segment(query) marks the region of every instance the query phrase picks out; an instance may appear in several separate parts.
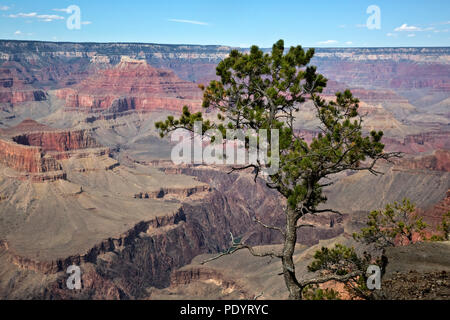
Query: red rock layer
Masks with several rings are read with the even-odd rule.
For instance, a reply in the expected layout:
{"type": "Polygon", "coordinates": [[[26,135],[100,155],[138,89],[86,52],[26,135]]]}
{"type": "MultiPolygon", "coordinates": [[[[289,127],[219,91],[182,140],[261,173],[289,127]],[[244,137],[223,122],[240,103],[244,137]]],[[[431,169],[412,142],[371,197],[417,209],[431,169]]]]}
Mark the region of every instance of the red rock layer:
{"type": "Polygon", "coordinates": [[[388,60],[379,61],[345,61],[335,60],[318,60],[314,62],[318,67],[318,70],[328,78],[341,82],[349,84],[363,84],[367,87],[370,86],[393,89],[416,89],[429,88],[438,91],[448,92],[450,89],[450,84],[448,76],[450,72],[450,65],[434,63],[419,63],[388,60]]]}
{"type": "Polygon", "coordinates": [[[412,158],[404,158],[398,161],[397,166],[413,170],[416,169],[420,169],[437,171],[441,171],[450,172],[450,150],[437,150],[431,155],[424,156],[412,158]]]}
{"type": "Polygon", "coordinates": [[[32,79],[28,78],[26,73],[22,66],[14,62],[6,62],[0,68],[0,103],[6,103],[15,104],[32,101],[41,101],[46,100],[46,95],[44,91],[35,89],[31,86],[32,79]]]}
{"type": "Polygon", "coordinates": [[[340,91],[341,92],[345,91],[346,89],[350,89],[353,95],[360,100],[366,102],[374,103],[391,102],[404,103],[408,103],[408,100],[400,96],[394,92],[390,90],[384,89],[373,89],[353,88],[343,83],[337,82],[338,81],[329,80],[326,88],[324,88],[323,94],[326,96],[333,96],[334,98],[336,92],[340,91]]]}
{"type": "Polygon", "coordinates": [[[130,110],[145,111],[163,110],[172,111],[180,111],[185,104],[196,110],[201,108],[202,91],[193,83],[181,80],[171,71],[155,69],[144,62],[133,60],[127,60],[110,69],[100,71],[95,75],[88,78],[72,89],[66,89],[58,90],[56,94],[59,98],[65,99],[67,108],[86,109],[97,111],[105,110],[114,107],[116,113],[130,110]]]}
{"type": "Polygon", "coordinates": [[[0,139],[0,163],[21,172],[38,173],[57,171],[62,169],[59,163],[55,159],[45,155],[41,148],[21,145],[11,141],[0,139]]]}
{"type": "MultiPolygon", "coordinates": [[[[56,130],[31,120],[26,120],[16,126],[11,128],[0,130],[0,162],[1,163],[20,172],[35,173],[44,173],[63,170],[57,160],[65,159],[70,156],[70,151],[83,149],[98,148],[102,147],[84,130],[66,131],[56,130]]],[[[46,177],[38,177],[38,180],[47,179],[46,177]]]]}
{"type": "Polygon", "coordinates": [[[431,151],[439,149],[450,150],[450,132],[430,132],[426,133],[422,133],[413,135],[407,135],[402,143],[397,140],[388,138],[383,138],[383,142],[386,146],[386,150],[391,151],[395,151],[402,152],[410,154],[414,154],[431,151]]]}
{"type": "Polygon", "coordinates": [[[418,211],[419,215],[424,217],[424,221],[431,226],[431,230],[433,234],[436,234],[436,226],[441,224],[443,217],[446,213],[450,212],[450,189],[448,191],[445,198],[440,202],[433,207],[425,211],[421,210],[418,211]]]}
{"type": "Polygon", "coordinates": [[[47,126],[37,122],[34,120],[30,119],[26,119],[19,124],[13,127],[5,128],[7,129],[0,129],[0,135],[10,137],[24,133],[40,131],[49,131],[56,130],[47,126]]]}
{"type": "Polygon", "coordinates": [[[41,147],[44,152],[53,151],[64,152],[66,151],[101,147],[85,130],[78,130],[76,131],[61,131],[37,132],[27,133],[13,137],[13,139],[16,143],[28,146],[32,146],[41,147]]]}

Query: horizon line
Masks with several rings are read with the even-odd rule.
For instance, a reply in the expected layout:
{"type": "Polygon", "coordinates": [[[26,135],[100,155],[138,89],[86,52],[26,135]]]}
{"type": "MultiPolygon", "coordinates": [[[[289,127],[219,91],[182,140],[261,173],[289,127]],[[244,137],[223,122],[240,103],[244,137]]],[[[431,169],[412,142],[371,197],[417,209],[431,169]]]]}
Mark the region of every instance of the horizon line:
{"type": "MultiPolygon", "coordinates": [[[[215,47],[225,47],[234,48],[249,49],[252,47],[242,47],[229,45],[211,44],[198,44],[176,43],[167,43],[145,42],[134,42],[112,41],[103,42],[93,41],[74,41],[36,40],[4,39],[0,39],[0,42],[4,42],[8,41],[15,42],[38,42],[43,43],[66,44],[133,44],[150,45],[173,46],[192,46],[215,47]]],[[[351,46],[347,47],[343,46],[339,47],[309,46],[301,46],[304,48],[327,49],[364,49],[391,48],[395,49],[408,48],[450,48],[450,46],[351,46]]],[[[266,47],[258,46],[259,48],[264,49],[271,49],[271,47],[266,47]]],[[[288,48],[294,45],[289,45],[285,47],[288,48]]]]}

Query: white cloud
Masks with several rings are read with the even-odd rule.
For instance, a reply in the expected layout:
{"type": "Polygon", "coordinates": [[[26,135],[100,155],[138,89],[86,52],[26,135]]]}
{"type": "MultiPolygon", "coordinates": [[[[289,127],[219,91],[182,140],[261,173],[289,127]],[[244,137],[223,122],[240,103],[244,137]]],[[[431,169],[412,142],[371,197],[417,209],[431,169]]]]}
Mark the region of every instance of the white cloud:
{"type": "Polygon", "coordinates": [[[418,32],[431,31],[435,29],[434,27],[420,28],[422,27],[412,26],[408,26],[407,24],[403,24],[403,25],[394,29],[394,31],[399,32],[418,32]]]}
{"type": "Polygon", "coordinates": [[[209,25],[208,23],[204,22],[197,21],[191,20],[175,19],[168,19],[168,21],[173,22],[182,23],[198,25],[209,25]]]}
{"type": "Polygon", "coordinates": [[[407,37],[414,37],[417,35],[413,34],[408,34],[407,37]]]}
{"type": "Polygon", "coordinates": [[[14,35],[19,36],[31,36],[34,34],[32,33],[25,33],[20,30],[18,30],[14,32],[14,35]]]}
{"type": "Polygon", "coordinates": [[[54,11],[61,12],[65,12],[65,13],[69,14],[72,12],[67,8],[60,9],[56,8],[57,9],[51,9],[54,11]]]}
{"type": "Polygon", "coordinates": [[[60,20],[64,20],[65,18],[61,16],[57,15],[38,15],[37,18],[42,19],[60,20]]]}
{"type": "Polygon", "coordinates": [[[367,24],[356,24],[355,26],[358,28],[367,28],[367,24]]]}
{"type": "Polygon", "coordinates": [[[89,25],[93,23],[90,21],[82,21],[81,24],[84,25],[89,25]]]}
{"type": "Polygon", "coordinates": [[[36,11],[31,13],[26,13],[10,14],[9,17],[12,18],[27,18],[36,17],[37,15],[36,11]]]}
{"type": "Polygon", "coordinates": [[[323,45],[336,44],[339,42],[336,40],[326,40],[328,41],[324,41],[318,42],[318,44],[323,45]]]}
{"type": "Polygon", "coordinates": [[[403,25],[394,29],[394,31],[399,32],[408,31],[406,32],[416,31],[420,31],[422,30],[418,27],[414,26],[408,26],[407,24],[403,24],[403,25]]]}
{"type": "Polygon", "coordinates": [[[347,45],[350,45],[354,43],[352,41],[348,41],[344,43],[347,45]]]}
{"type": "Polygon", "coordinates": [[[38,19],[42,21],[49,22],[56,20],[64,20],[65,18],[61,16],[57,15],[41,14],[39,14],[35,12],[30,12],[32,13],[25,13],[11,14],[7,17],[14,18],[34,18],[38,19]]]}
{"type": "Polygon", "coordinates": [[[2,5],[4,6],[0,6],[0,11],[6,11],[10,9],[10,7],[8,6],[2,5]]]}

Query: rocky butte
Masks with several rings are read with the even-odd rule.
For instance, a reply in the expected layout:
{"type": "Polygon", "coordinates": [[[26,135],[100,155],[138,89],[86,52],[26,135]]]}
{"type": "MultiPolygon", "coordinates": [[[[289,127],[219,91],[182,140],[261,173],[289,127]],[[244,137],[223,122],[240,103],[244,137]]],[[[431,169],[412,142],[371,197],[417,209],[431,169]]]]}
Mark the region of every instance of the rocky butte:
{"type": "Polygon", "coordinates": [[[112,108],[114,112],[121,112],[134,110],[143,112],[160,111],[166,111],[179,112],[185,104],[193,110],[199,110],[201,106],[202,92],[194,83],[182,80],[172,71],[153,68],[144,60],[137,60],[124,56],[119,64],[112,68],[102,70],[86,79],[79,84],[71,88],[58,90],[56,94],[60,99],[65,99],[67,109],[95,111],[102,111],[112,108]]]}
{"type": "Polygon", "coordinates": [[[38,123],[34,120],[28,119],[16,126],[6,129],[0,129],[0,163],[14,170],[28,175],[34,181],[47,181],[45,180],[65,177],[61,172],[62,168],[58,160],[65,159],[70,156],[67,152],[76,150],[96,148],[102,147],[84,130],[57,130],[38,123]]]}

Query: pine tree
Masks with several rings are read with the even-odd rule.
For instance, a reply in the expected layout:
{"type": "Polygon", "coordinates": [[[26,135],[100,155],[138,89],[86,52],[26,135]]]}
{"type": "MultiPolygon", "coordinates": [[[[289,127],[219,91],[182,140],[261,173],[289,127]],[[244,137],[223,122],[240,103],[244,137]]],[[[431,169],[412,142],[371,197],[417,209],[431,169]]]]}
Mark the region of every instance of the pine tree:
{"type": "MultiPolygon", "coordinates": [[[[244,130],[268,130],[279,129],[279,156],[280,166],[278,172],[261,178],[266,180],[267,187],[278,191],[286,199],[285,216],[285,225],[281,228],[255,221],[266,228],[280,232],[284,239],[283,249],[279,252],[275,251],[261,253],[242,242],[236,243],[233,238],[233,252],[247,248],[254,256],[267,256],[281,258],[284,278],[291,299],[301,299],[304,286],[297,280],[293,258],[297,238],[297,231],[303,227],[298,221],[306,215],[337,211],[330,209],[318,209],[319,204],[326,203],[326,198],[323,194],[323,188],[332,184],[330,177],[338,173],[350,170],[357,171],[366,170],[374,174],[379,174],[374,167],[379,160],[387,160],[400,155],[396,153],[385,153],[382,141],[383,133],[373,131],[368,136],[363,135],[362,127],[363,117],[358,113],[359,102],[349,90],[337,93],[334,100],[328,101],[320,96],[327,83],[327,79],[316,71],[316,67],[309,65],[314,55],[314,49],[304,50],[301,46],[291,47],[286,53],[283,39],[273,45],[271,53],[265,53],[256,46],[252,46],[249,53],[244,53],[234,50],[217,66],[217,75],[221,80],[211,82],[204,90],[203,108],[218,111],[218,121],[205,120],[203,113],[191,113],[186,106],[179,120],[170,115],[166,121],[155,123],[162,137],[173,131],[182,128],[193,132],[195,121],[203,121],[202,133],[215,129],[225,133],[225,129],[244,130]],[[307,143],[295,128],[296,115],[308,100],[313,103],[321,132],[311,143],[307,143]]],[[[233,171],[251,168],[257,178],[264,169],[261,163],[233,168],[233,171]]],[[[218,258],[229,253],[222,253],[218,258]]]]}

